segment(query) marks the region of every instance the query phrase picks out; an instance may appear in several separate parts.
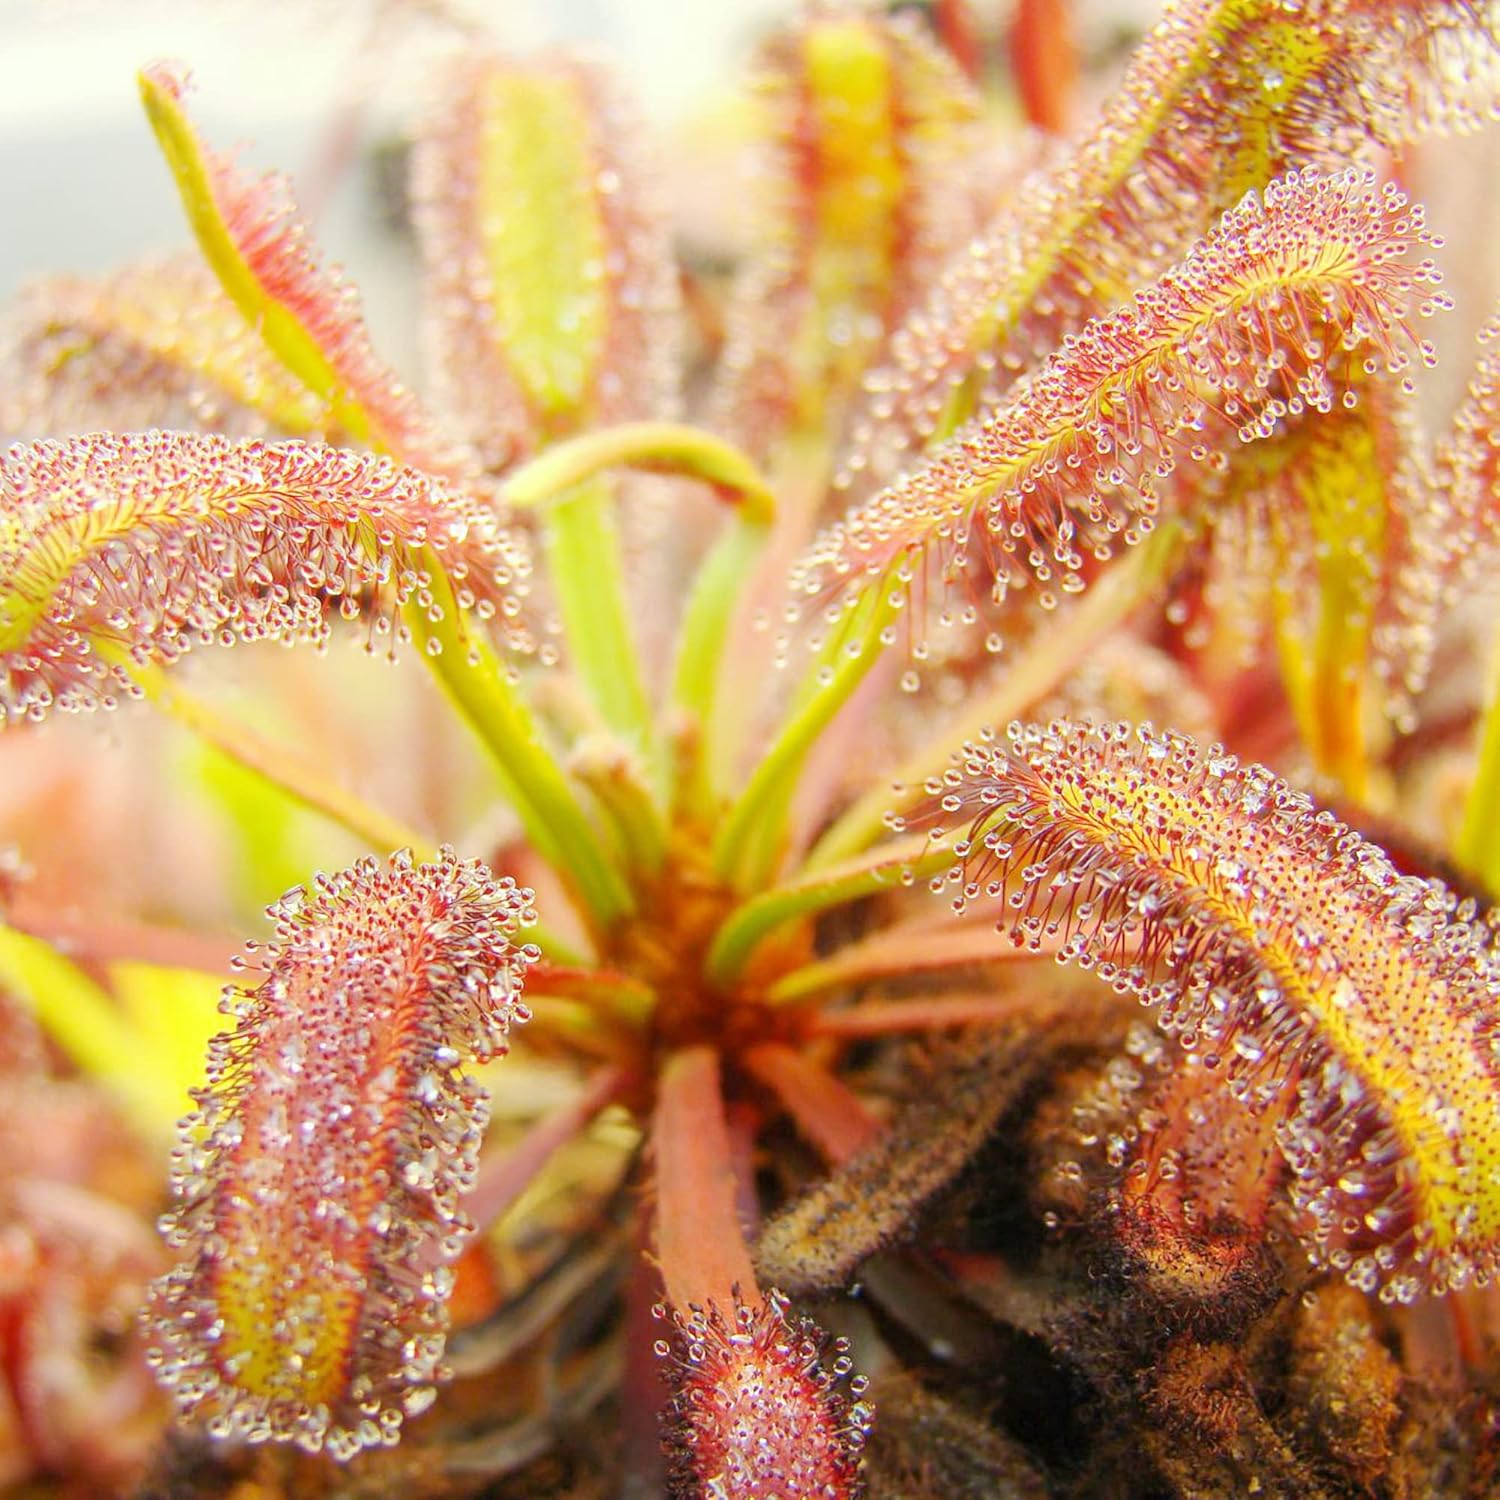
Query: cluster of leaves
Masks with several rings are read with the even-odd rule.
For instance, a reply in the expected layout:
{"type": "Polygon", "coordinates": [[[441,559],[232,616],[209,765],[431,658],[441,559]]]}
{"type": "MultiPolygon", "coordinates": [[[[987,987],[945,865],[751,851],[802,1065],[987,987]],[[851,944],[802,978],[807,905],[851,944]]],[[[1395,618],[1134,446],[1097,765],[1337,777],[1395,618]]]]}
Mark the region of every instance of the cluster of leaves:
{"type": "MultiPolygon", "coordinates": [[[[1070,138],[1007,134],[965,75],[961,7],[933,35],[854,0],[820,0],[762,47],[761,231],[728,276],[674,264],[661,186],[614,81],[571,58],[516,59],[458,37],[411,162],[434,369],[424,402],[382,360],[281,177],[254,180],[200,139],[177,70],[148,67],[141,91],[200,253],[98,282],[44,283],[12,314],[1,355],[0,616],[0,718],[7,750],[58,732],[55,717],[145,697],[233,765],[267,807],[298,804],[375,852],[276,901],[273,942],[238,958],[144,914],[61,909],[44,879],[0,869],[0,1134],[42,1109],[68,1116],[55,1151],[10,1151],[0,1172],[0,1464],[150,1494],[220,1493],[244,1475],[264,1493],[600,1493],[621,1480],[682,1495],[1487,1493],[1500,1376],[1500,951],[1499,708],[1469,694],[1461,812],[1423,794],[1448,749],[1422,694],[1453,609],[1494,557],[1500,364],[1486,351],[1446,440],[1428,445],[1412,374],[1435,358],[1417,323],[1449,307],[1425,215],[1387,177],[1392,152],[1500,113],[1500,11],[1488,0],[1172,0],[1093,119],[1070,138]],[[347,786],[307,728],[293,745],[253,729],[203,671],[223,646],[341,639],[430,672],[484,755],[482,832],[428,818],[467,858],[347,786]],[[161,1250],[137,1231],[163,1189],[151,1145],[188,1085],[161,1250]],[[194,970],[230,973],[203,1079],[192,1064],[194,970]],[[88,1122],[111,1093],[141,1139],[106,1151],[88,1122]]],[[[1049,125],[1067,113],[1061,7],[1020,4],[1023,94],[1049,125]]]]}

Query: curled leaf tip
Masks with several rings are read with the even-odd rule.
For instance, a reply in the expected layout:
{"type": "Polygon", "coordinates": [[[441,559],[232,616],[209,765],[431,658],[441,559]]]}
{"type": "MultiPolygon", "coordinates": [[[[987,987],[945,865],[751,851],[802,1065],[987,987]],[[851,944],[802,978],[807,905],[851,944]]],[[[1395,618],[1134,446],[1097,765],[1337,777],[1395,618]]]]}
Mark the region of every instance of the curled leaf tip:
{"type": "Polygon", "coordinates": [[[372,858],[294,891],[270,908],[275,938],[243,961],[260,979],[227,989],[222,1007],[234,1026],[211,1043],[208,1084],[183,1124],[172,1183],[179,1205],[163,1222],[167,1238],[184,1260],[157,1283],[146,1315],[157,1373],[181,1410],[217,1437],[286,1441],[340,1458],[397,1441],[403,1421],[430,1405],[441,1369],[454,1260],[470,1229],[460,1204],[473,1179],[489,1103],[463,1069],[505,1051],[508,1026],[527,1019],[520,988],[537,951],[517,939],[533,918],[530,892],[445,848],[434,863],[418,865],[404,852],[383,865],[372,858]]]}
{"type": "Polygon", "coordinates": [[[678,1500],[768,1500],[789,1495],[849,1500],[863,1493],[862,1454],[874,1413],[862,1399],[866,1381],[853,1374],[845,1340],[831,1340],[810,1320],[789,1317],[787,1300],[774,1292],[753,1307],[737,1299],[729,1312],[715,1304],[682,1312],[656,1308],[657,1317],[668,1324],[667,1336],[657,1342],[656,1352],[666,1363],[673,1394],[667,1410],[664,1446],[670,1459],[669,1493],[678,1500]]]}
{"type": "Polygon", "coordinates": [[[1046,728],[1013,725],[1006,740],[977,743],[933,789],[945,818],[969,823],[946,881],[960,905],[993,900],[1005,911],[1001,924],[1021,946],[1061,941],[1060,955],[1155,1008],[1160,1023],[1222,1075],[1228,1092],[1252,1110],[1276,1111],[1276,1132],[1310,1256],[1391,1302],[1489,1279],[1500,1265],[1500,951],[1494,915],[1482,918],[1437,881],[1399,875],[1386,855],[1265,769],[1173,734],[1058,721],[1046,728]]]}

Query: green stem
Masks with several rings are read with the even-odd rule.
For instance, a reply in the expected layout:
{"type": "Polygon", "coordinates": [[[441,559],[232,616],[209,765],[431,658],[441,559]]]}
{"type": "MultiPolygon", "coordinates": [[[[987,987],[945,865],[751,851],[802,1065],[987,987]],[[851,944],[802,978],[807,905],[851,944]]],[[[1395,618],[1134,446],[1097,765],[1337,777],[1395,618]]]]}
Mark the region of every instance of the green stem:
{"type": "Polygon", "coordinates": [[[879,892],[910,884],[953,867],[954,855],[947,842],[913,834],[883,847],[870,856],[762,892],[734,910],[716,933],[706,961],[706,974],[711,983],[724,989],[738,979],[755,950],[772,932],[788,923],[879,892]]]}
{"type": "MultiPolygon", "coordinates": [[[[612,520],[605,505],[581,500],[579,488],[609,467],[622,465],[698,478],[736,506],[734,524],[705,560],[695,583],[679,639],[673,702],[706,742],[713,742],[719,666],[737,602],[763,548],[775,511],[771,488],[743,451],[696,427],[667,421],[621,424],[559,442],[508,476],[500,497],[513,508],[548,508],[544,535],[573,653],[607,721],[657,761],[648,709],[631,640],[612,520]]],[[[707,743],[695,766],[691,791],[700,808],[707,802],[706,784],[712,752],[707,743]]]]}
{"type": "Polygon", "coordinates": [[[597,476],[551,498],[542,515],[543,548],[557,594],[569,656],[607,724],[653,764],[658,761],[650,702],[645,688],[628,608],[620,544],[614,513],[614,500],[608,481],[597,476]]]}
{"type": "Polygon", "coordinates": [[[993,688],[965,709],[936,736],[859,799],[830,826],[810,851],[803,868],[811,873],[850,858],[888,834],[887,817],[925,798],[925,780],[946,770],[954,754],[984,729],[1004,726],[1053,689],[1091,647],[1121,624],[1168,575],[1183,536],[1179,522],[1162,522],[1148,539],[1095,583],[1081,601],[1027,645],[993,688]]]}
{"type": "MultiPolygon", "coordinates": [[[[751,536],[745,540],[744,577],[733,580],[736,597],[729,602],[724,641],[718,648],[717,669],[719,680],[713,685],[712,712],[707,731],[712,789],[700,806],[716,820],[720,808],[712,793],[737,783],[736,773],[747,761],[747,752],[761,702],[755,688],[772,672],[771,637],[754,623],[784,600],[787,574],[806,543],[827,493],[832,459],[830,438],[822,428],[796,427],[775,442],[769,466],[777,505],[774,516],[745,514],[746,525],[767,525],[764,540],[751,536]]],[[[701,777],[689,782],[689,787],[701,793],[701,777]]],[[[705,595],[713,583],[705,578],[700,586],[705,595]]]]}
{"type": "Polygon", "coordinates": [[[531,843],[574,890],[595,922],[606,930],[632,909],[631,895],[618,871],[607,862],[598,837],[560,767],[545,747],[531,711],[502,662],[479,634],[466,629],[450,583],[439,562],[428,552],[417,560],[431,576],[431,606],[414,599],[404,607],[404,616],[429,667],[490,754],[531,843]]]}
{"type": "Polygon", "coordinates": [[[151,1140],[168,1138],[187,1101],[177,1096],[163,1059],[126,1020],[118,1004],[81,969],[40,940],[0,924],[0,983],[35,1015],[38,1022],[83,1072],[102,1081],[118,1096],[135,1125],[151,1140]]]}
{"type": "Polygon", "coordinates": [[[95,640],[95,653],[123,668],[151,702],[200,739],[207,742],[270,788],[346,829],[368,849],[385,853],[409,847],[419,861],[431,860],[436,850],[431,840],[375,808],[329,778],[317,764],[287,749],[270,743],[243,722],[187,692],[159,665],[136,662],[127,651],[110,642],[95,640]]]}
{"type": "Polygon", "coordinates": [[[1055,957],[1059,942],[1039,942],[1035,948],[1018,946],[1006,930],[996,928],[990,921],[959,923],[950,915],[942,924],[926,921],[887,928],[780,976],[765,992],[768,1004],[798,1003],[818,994],[855,988],[881,979],[906,979],[951,970],[1018,962],[1034,962],[1040,957],[1055,957]]]}
{"type": "Polygon", "coordinates": [[[740,604],[753,577],[769,536],[769,527],[746,510],[738,513],[700,565],[680,627],[671,702],[695,738],[678,798],[691,810],[704,814],[711,811],[726,774],[726,730],[720,691],[725,647],[740,604]]]}
{"type": "Polygon", "coordinates": [[[765,885],[785,846],[789,813],[800,771],[817,740],[880,659],[899,607],[883,579],[866,589],[833,642],[820,653],[814,676],[796,696],[793,710],[754,771],[743,794],[730,811],[713,848],[716,873],[742,891],[765,885]]]}

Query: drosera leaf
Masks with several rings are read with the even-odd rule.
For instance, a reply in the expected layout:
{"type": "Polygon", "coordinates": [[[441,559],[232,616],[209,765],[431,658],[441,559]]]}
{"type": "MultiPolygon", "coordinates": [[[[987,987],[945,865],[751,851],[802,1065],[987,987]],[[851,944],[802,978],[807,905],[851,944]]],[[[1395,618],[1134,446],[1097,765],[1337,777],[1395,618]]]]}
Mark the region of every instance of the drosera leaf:
{"type": "Polygon", "coordinates": [[[1464,398],[1438,451],[1431,504],[1424,519],[1438,535],[1434,540],[1446,544],[1437,584],[1448,587],[1469,577],[1477,564],[1500,539],[1500,314],[1497,310],[1478,332],[1478,359],[1464,398]],[[1476,538],[1483,544],[1476,552],[1476,538]]]}
{"type": "MultiPolygon", "coordinates": [[[[679,403],[678,299],[667,226],[649,170],[625,144],[641,135],[616,89],[599,70],[559,57],[524,63],[484,53],[461,59],[448,74],[446,103],[417,150],[413,172],[417,217],[433,300],[432,328],[440,379],[472,438],[494,465],[603,424],[670,419],[679,403]]],[[[661,771],[651,706],[638,656],[609,481],[599,475],[546,497],[539,526],[570,658],[608,724],[661,771]]]]}
{"type": "MultiPolygon", "coordinates": [[[[1480,359],[1452,428],[1439,451],[1429,515],[1430,541],[1441,560],[1434,570],[1415,573],[1414,593],[1428,622],[1435,624],[1439,611],[1485,562],[1492,562],[1500,535],[1500,317],[1497,313],[1480,330],[1480,359]]],[[[1459,866],[1479,878],[1493,897],[1500,893],[1500,843],[1494,836],[1500,800],[1500,667],[1491,665],[1478,734],[1478,761],[1454,851],[1459,866]]]]}
{"type": "Polygon", "coordinates": [[[214,436],[152,432],[16,445],[0,461],[0,659],[0,720],[44,717],[50,710],[106,707],[131,690],[128,671],[98,648],[111,645],[136,662],[168,664],[199,644],[267,639],[323,641],[336,613],[356,618],[369,607],[372,637],[395,636],[391,613],[432,586],[429,565],[439,564],[479,616],[513,619],[530,564],[523,545],[473,496],[378,456],[302,443],[233,442],[214,436]]]}
{"type": "Polygon", "coordinates": [[[1394,188],[1353,169],[1330,176],[1295,172],[1244,200],[1180,263],[1115,311],[1088,324],[990,415],[938,450],[928,462],[828,528],[792,574],[793,609],[850,607],[871,587],[942,598],[976,566],[999,602],[1012,587],[1035,586],[1041,608],[1085,587],[1092,562],[1147,536],[1172,493],[1164,483],[1183,464],[1222,469],[1222,446],[1271,438],[1284,420],[1334,409],[1356,375],[1357,351],[1398,375],[1410,365],[1408,319],[1446,306],[1446,298],[1428,290],[1439,281],[1421,211],[1394,188]]]}
{"type": "Polygon", "coordinates": [[[947,181],[980,106],[958,69],[908,18],[884,17],[861,5],[838,3],[805,7],[797,20],[775,31],[761,52],[759,85],[768,134],[763,192],[769,200],[760,242],[732,295],[714,423],[761,456],[782,433],[835,431],[864,366],[915,299],[924,281],[968,226],[947,181]]]}
{"type": "Polygon", "coordinates": [[[212,436],[151,432],[15,446],[0,464],[0,692],[0,722],[45,718],[50,711],[111,707],[122,697],[150,690],[194,728],[307,801],[369,832],[390,829],[309,767],[273,755],[160,679],[159,671],[199,644],[262,640],[324,642],[336,616],[366,620],[371,644],[411,642],[484,744],[535,845],[605,927],[630,906],[630,898],[489,637],[491,621],[509,646],[528,643],[517,621],[530,565],[528,552],[479,496],[378,456],[302,443],[235,443],[212,436]]]}
{"type": "Polygon", "coordinates": [[[127,431],[152,427],[212,430],[230,436],[334,437],[324,408],[270,352],[197,255],[189,254],[126,269],[104,278],[55,277],[25,288],[0,340],[0,432],[27,437],[51,436],[95,426],[127,431]]]}
{"type": "Polygon", "coordinates": [[[665,1416],[664,1446],[669,1460],[667,1491],[672,1500],[759,1500],[772,1496],[817,1496],[832,1500],[855,1500],[864,1494],[862,1457],[874,1410],[861,1399],[867,1383],[853,1371],[845,1339],[833,1340],[810,1319],[793,1316],[788,1299],[774,1292],[757,1304],[710,1305],[681,1316],[657,1309],[669,1332],[656,1346],[674,1388],[665,1416]]]}
{"type": "Polygon", "coordinates": [[[1160,1025],[1222,1074],[1227,1092],[1250,1109],[1274,1112],[1309,1256],[1391,1302],[1487,1280],[1500,1262],[1500,1007],[1500,940],[1493,915],[1481,918],[1437,881],[1399,875],[1385,855],[1265,769],[1170,733],[1057,721],[1047,728],[1013,725],[1004,741],[982,740],[950,771],[937,815],[951,837],[954,821],[968,827],[946,881],[960,905],[999,903],[1002,926],[1020,946],[1062,941],[1062,956],[1155,1008],[1160,1025]]]}
{"type": "Polygon", "coordinates": [[[139,74],[142,103],[175,180],[199,247],[229,298],[286,368],[327,407],[331,423],[347,436],[436,475],[459,481],[473,478],[473,461],[442,435],[411,393],[373,350],[355,291],[322,261],[284,178],[274,174],[249,182],[230,161],[204,147],[183,105],[186,77],[166,64],[156,64],[139,74]]]}
{"type": "Polygon", "coordinates": [[[386,865],[371,859],[293,891],[270,909],[276,934],[264,949],[252,944],[246,966],[256,981],[227,989],[222,1007],[234,1025],[210,1044],[208,1083],[184,1124],[173,1172],[178,1206],[164,1221],[168,1241],[185,1259],[156,1283],[146,1315],[157,1373],[184,1416],[203,1422],[214,1437],[287,1442],[340,1459],[398,1440],[403,1420],[430,1405],[441,1369],[451,1268],[470,1230],[460,1199],[473,1182],[488,1100],[463,1068],[505,1052],[509,1025],[528,1018],[520,997],[526,969],[539,955],[520,936],[533,919],[530,892],[445,848],[430,865],[398,853],[386,865]]]}
{"type": "Polygon", "coordinates": [[[445,401],[492,467],[590,427],[673,416],[679,400],[678,299],[667,223],[651,168],[630,144],[642,135],[632,109],[604,71],[561,55],[523,61],[485,52],[455,61],[443,82],[443,101],[414,149],[412,189],[427,281],[435,376],[445,401]]]}
{"type": "Polygon", "coordinates": [[[928,298],[894,337],[890,362],[872,371],[854,429],[847,478],[883,482],[993,404],[1071,330],[1160,273],[1242,197],[1290,170],[1362,165],[1432,131],[1465,128],[1494,113],[1500,93],[1500,22],[1493,0],[1314,0],[1292,7],[1275,0],[1172,0],[1097,119],[1065,158],[1030,177],[967,250],[951,260],[928,298]]]}

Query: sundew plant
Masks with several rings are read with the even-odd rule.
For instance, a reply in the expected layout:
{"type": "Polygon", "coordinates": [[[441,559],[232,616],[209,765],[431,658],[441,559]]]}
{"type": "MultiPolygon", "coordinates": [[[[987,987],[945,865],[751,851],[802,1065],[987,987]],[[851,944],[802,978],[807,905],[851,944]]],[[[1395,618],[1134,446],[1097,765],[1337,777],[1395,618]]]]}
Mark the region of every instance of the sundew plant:
{"type": "Polygon", "coordinates": [[[208,746],[237,889],[277,897],[291,808],[335,854],[278,899],[235,958],[168,901],[90,884],[111,860],[170,892],[143,854],[192,776],[141,801],[135,848],[36,822],[0,870],[0,1480],[31,1493],[189,1495],[1157,1496],[1494,1494],[1500,1405],[1500,858],[1500,724],[1482,591],[1500,530],[1500,313],[1453,305],[1439,264],[1483,255],[1399,186],[1500,110],[1500,10],[1489,0],[1176,0],[1085,108],[1062,5],[1019,4],[1006,80],[961,5],[913,16],[828,0],[777,24],[754,59],[755,232],[726,265],[677,261],[661,171],[619,81],[593,60],[517,54],[457,26],[408,154],[429,369],[410,385],[383,360],[287,179],[254,175],[196,128],[183,65],[145,65],[140,95],[197,249],[164,262],[32,287],[5,323],[0,378],[0,751],[83,758],[79,783],[107,785],[159,714],[208,746]],[[373,727],[363,755],[400,788],[469,779],[425,818],[366,794],[325,741],[328,707],[276,644],[380,659],[387,708],[418,701],[426,738],[373,727]],[[1456,414],[1425,391],[1433,316],[1485,328],[1456,414]],[[60,715],[117,711],[110,737],[66,735],[60,715]],[[251,664],[253,711],[218,669],[251,664]]]}

